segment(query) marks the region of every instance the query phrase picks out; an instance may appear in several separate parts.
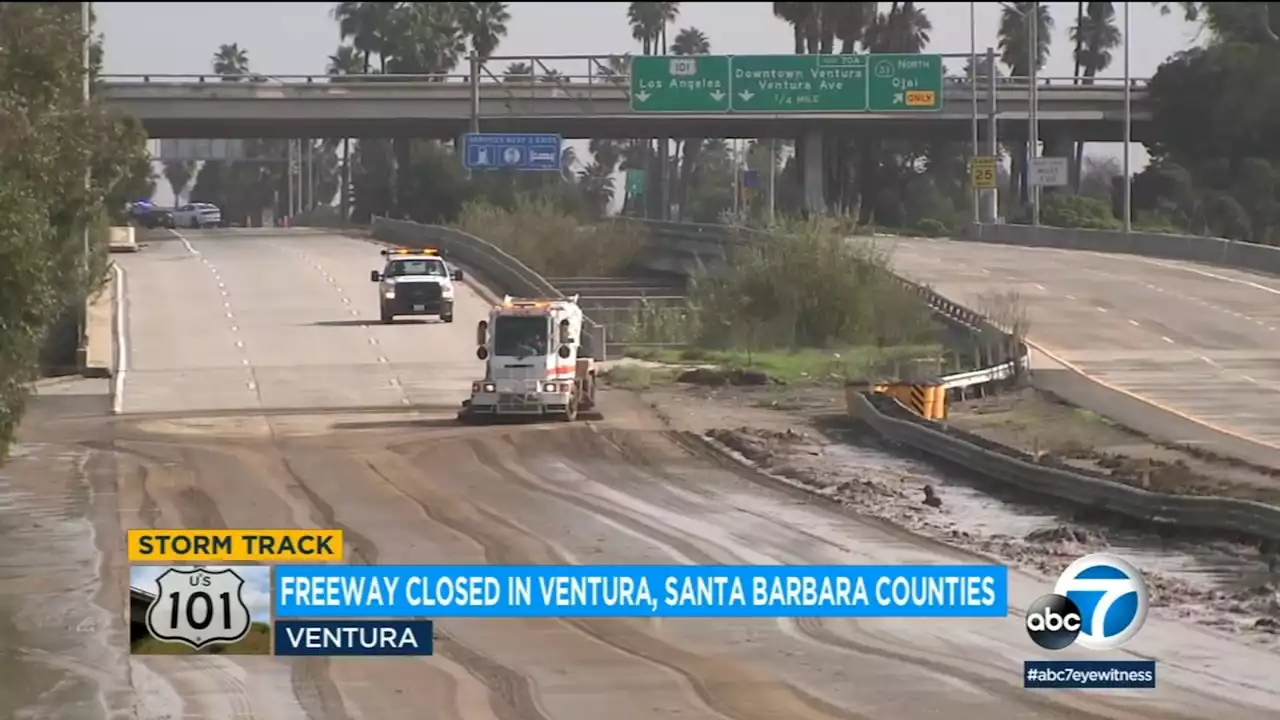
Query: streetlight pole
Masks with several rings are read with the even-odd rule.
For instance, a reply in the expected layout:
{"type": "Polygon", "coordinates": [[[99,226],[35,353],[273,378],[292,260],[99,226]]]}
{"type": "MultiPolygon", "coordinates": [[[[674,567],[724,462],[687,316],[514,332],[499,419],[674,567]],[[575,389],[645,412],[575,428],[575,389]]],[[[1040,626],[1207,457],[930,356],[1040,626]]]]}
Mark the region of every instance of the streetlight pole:
{"type": "MultiPolygon", "coordinates": [[[[976,33],[976,2],[971,0],[969,4],[970,38],[970,58],[969,87],[972,101],[971,114],[971,163],[975,162],[979,154],[979,111],[977,72],[976,33]]],[[[980,191],[975,187],[971,187],[972,209],[972,220],[975,225],[981,222],[980,191]]]]}
{"type": "Polygon", "coordinates": [[[1124,117],[1123,200],[1123,232],[1127,234],[1132,231],[1132,193],[1131,160],[1132,123],[1131,90],[1132,83],[1130,67],[1130,2],[1124,2],[1124,117]]]}
{"type": "MultiPolygon", "coordinates": [[[[1026,17],[1029,24],[1029,127],[1027,176],[1029,184],[1032,177],[1031,169],[1039,155],[1038,94],[1038,36],[1039,2],[1033,2],[1031,7],[1031,11],[1026,17]]],[[[1041,188],[1037,183],[1030,187],[1032,207],[1032,226],[1040,225],[1040,210],[1041,188]]]]}

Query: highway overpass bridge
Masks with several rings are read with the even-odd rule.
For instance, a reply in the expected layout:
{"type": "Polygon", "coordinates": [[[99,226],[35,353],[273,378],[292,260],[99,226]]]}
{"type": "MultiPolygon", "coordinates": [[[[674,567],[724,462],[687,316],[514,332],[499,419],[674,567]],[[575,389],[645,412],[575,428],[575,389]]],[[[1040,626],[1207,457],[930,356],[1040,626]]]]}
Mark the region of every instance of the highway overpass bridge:
{"type": "MultiPolygon", "coordinates": [[[[605,57],[570,58],[587,61],[593,72],[504,78],[489,72],[428,76],[255,76],[229,79],[220,76],[106,75],[96,91],[107,105],[139,118],[152,138],[213,138],[410,136],[452,138],[468,131],[474,117],[485,132],[551,132],[568,138],[719,137],[792,137],[818,131],[856,132],[865,128],[882,132],[968,139],[973,109],[973,89],[967,78],[946,78],[942,111],[889,114],[861,113],[632,113],[626,74],[600,78],[598,68],[609,66],[605,57]]],[[[1076,85],[1069,78],[1043,78],[1039,84],[1039,114],[1042,137],[1047,140],[1119,141],[1123,138],[1124,84],[1101,79],[1091,86],[1076,85]]],[[[1007,78],[995,82],[994,99],[1001,139],[1026,138],[1030,103],[1027,79],[1007,78]]],[[[1131,94],[1135,139],[1140,141],[1152,117],[1145,80],[1135,80],[1131,94]]],[[[985,121],[992,108],[991,79],[978,79],[979,116],[985,121]]],[[[521,62],[536,69],[566,58],[495,58],[487,63],[521,62]]]]}

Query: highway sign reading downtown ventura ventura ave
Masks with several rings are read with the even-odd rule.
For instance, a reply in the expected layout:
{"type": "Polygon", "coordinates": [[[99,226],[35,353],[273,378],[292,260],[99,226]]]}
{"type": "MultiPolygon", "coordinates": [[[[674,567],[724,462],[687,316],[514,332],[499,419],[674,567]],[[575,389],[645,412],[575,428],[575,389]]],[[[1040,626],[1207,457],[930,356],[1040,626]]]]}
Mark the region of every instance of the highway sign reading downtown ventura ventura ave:
{"type": "Polygon", "coordinates": [[[634,112],[775,112],[913,112],[941,110],[943,101],[943,64],[941,55],[897,54],[893,55],[807,55],[638,57],[632,58],[631,83],[631,107],[634,112]]]}
{"type": "Polygon", "coordinates": [[[504,168],[527,171],[561,171],[562,138],[557,134],[530,134],[468,133],[464,137],[464,166],[469,170],[491,170],[504,168]]]}

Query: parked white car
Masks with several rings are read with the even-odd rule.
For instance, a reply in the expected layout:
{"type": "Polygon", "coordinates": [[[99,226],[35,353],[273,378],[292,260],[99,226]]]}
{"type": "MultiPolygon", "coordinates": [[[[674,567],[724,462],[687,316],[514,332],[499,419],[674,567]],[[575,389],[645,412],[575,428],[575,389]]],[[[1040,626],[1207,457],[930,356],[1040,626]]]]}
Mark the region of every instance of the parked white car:
{"type": "Polygon", "coordinates": [[[209,227],[218,227],[222,225],[222,214],[220,209],[213,204],[196,202],[198,203],[189,203],[181,206],[174,211],[174,223],[176,227],[198,229],[209,227]]]}

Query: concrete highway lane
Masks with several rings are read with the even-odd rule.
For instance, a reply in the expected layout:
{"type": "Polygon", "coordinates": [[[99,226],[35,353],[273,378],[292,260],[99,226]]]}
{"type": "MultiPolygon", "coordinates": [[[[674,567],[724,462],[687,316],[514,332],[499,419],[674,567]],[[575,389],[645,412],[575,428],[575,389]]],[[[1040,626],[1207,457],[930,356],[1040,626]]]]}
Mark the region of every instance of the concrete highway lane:
{"type": "Polygon", "coordinates": [[[1089,375],[1163,407],[1250,440],[1272,450],[1280,450],[1280,426],[1275,423],[1280,395],[1280,279],[1191,263],[1122,255],[941,240],[906,239],[894,241],[894,265],[903,273],[960,302],[977,303],[981,294],[1012,289],[1020,295],[1030,317],[1030,338],[1047,351],[1089,375]]]}
{"type": "Polygon", "coordinates": [[[126,413],[303,407],[316,408],[424,406],[457,408],[482,367],[474,357],[474,327],[486,309],[471,287],[460,286],[455,322],[447,325],[433,318],[400,318],[395,325],[379,324],[377,286],[368,280],[368,271],[381,268],[383,260],[371,243],[310,231],[185,231],[178,239],[153,242],[146,253],[121,257],[127,286],[129,361],[120,405],[126,413]]]}
{"type": "MultiPolygon", "coordinates": [[[[0,479],[0,525],[0,717],[72,719],[377,720],[644,720],[677,717],[701,720],[889,720],[941,716],[957,720],[1004,718],[1273,718],[1280,712],[1280,657],[1155,616],[1123,656],[1159,659],[1159,690],[1097,693],[1023,691],[1020,661],[1041,658],[1022,629],[1021,610],[1051,586],[1051,579],[1012,573],[1010,618],[985,620],[599,619],[441,620],[433,658],[284,659],[217,656],[123,657],[124,530],[136,527],[341,527],[352,563],[544,564],[973,563],[973,558],[777,487],[703,451],[694,441],[665,429],[642,402],[626,394],[606,394],[604,422],[465,427],[431,406],[448,392],[439,379],[456,373],[469,382],[470,327],[484,305],[471,297],[453,328],[425,324],[362,329],[313,325],[342,314],[344,291],[368,275],[373,247],[327,234],[186,234],[198,258],[177,241],[154,243],[130,262],[130,329],[168,334],[168,342],[135,342],[126,414],[111,419],[39,398],[19,455],[0,479]],[[215,330],[142,308],[136,289],[166,287],[155,275],[182,268],[191,317],[216,322],[228,288],[234,315],[215,330]],[[380,383],[395,372],[415,408],[356,412],[388,401],[380,383]],[[200,384],[244,382],[251,372],[263,391],[221,402],[200,384]],[[422,351],[412,337],[453,332],[422,351]],[[224,346],[244,335],[247,364],[224,346]],[[256,399],[243,410],[211,413],[256,399]]],[[[1071,648],[1055,656],[1089,660],[1097,654],[1071,648]]]]}

